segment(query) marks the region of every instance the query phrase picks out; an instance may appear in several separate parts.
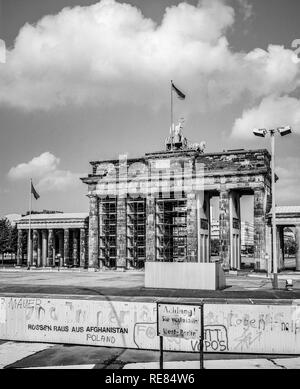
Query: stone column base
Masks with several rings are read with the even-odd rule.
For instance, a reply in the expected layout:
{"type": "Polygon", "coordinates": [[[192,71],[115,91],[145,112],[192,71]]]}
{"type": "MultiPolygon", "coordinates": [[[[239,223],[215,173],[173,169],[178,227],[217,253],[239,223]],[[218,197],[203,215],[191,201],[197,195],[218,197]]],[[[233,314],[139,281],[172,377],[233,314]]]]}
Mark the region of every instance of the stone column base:
{"type": "Polygon", "coordinates": [[[93,267],[89,267],[87,268],[88,272],[97,272],[101,269],[93,267]]]}

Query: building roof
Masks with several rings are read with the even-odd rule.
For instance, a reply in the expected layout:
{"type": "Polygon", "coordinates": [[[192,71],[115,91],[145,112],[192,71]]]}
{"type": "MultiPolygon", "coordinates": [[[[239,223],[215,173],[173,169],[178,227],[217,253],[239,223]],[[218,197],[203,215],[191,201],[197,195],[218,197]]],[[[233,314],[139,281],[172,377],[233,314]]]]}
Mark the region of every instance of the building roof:
{"type": "MultiPolygon", "coordinates": [[[[47,213],[43,213],[45,214],[32,214],[31,216],[31,220],[51,220],[56,219],[54,220],[69,219],[83,219],[88,217],[90,215],[87,213],[51,213],[53,214],[47,213]]],[[[28,220],[29,219],[29,215],[27,215],[22,217],[20,221],[28,220]]]]}
{"type": "MultiPolygon", "coordinates": [[[[32,229],[60,229],[69,228],[73,229],[76,228],[87,228],[88,213],[42,213],[38,214],[31,214],[31,225],[32,229]]],[[[17,228],[22,230],[23,229],[28,229],[29,225],[29,215],[24,216],[24,217],[17,221],[17,228]]]]}
{"type": "MultiPolygon", "coordinates": [[[[277,225],[282,226],[288,226],[299,225],[300,223],[300,206],[276,206],[276,221],[277,225]]],[[[269,214],[267,216],[270,222],[272,218],[272,209],[269,214]]]]}
{"type": "Polygon", "coordinates": [[[280,214],[295,213],[300,213],[300,206],[276,206],[276,214],[280,214]]]}

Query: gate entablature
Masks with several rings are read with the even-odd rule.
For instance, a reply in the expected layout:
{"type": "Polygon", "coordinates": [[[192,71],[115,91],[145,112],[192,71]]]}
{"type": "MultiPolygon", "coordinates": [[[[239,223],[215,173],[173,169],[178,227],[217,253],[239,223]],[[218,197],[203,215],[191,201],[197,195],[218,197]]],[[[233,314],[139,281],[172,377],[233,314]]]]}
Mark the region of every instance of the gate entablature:
{"type": "Polygon", "coordinates": [[[271,178],[270,159],[270,154],[266,149],[252,150],[227,151],[215,153],[204,153],[186,149],[188,150],[168,151],[148,153],[142,158],[128,158],[124,155],[119,160],[115,160],[94,161],[90,162],[93,172],[81,180],[89,186],[88,190],[90,194],[96,191],[97,184],[104,183],[116,184],[116,190],[125,183],[132,180],[144,182],[158,178],[159,171],[166,178],[168,170],[173,172],[175,178],[181,176],[186,178],[192,173],[194,178],[201,177],[204,181],[205,190],[219,189],[221,184],[226,184],[229,189],[241,189],[250,191],[257,187],[270,187],[271,178]]]}

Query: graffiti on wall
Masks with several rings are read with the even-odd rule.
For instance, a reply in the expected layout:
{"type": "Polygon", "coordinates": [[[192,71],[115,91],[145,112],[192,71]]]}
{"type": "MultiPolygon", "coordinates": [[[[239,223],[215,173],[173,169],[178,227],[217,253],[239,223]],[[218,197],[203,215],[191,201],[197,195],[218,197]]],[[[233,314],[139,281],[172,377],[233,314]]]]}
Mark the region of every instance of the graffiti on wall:
{"type": "MultiPolygon", "coordinates": [[[[90,299],[42,298],[12,297],[0,297],[0,339],[62,343],[148,349],[159,349],[159,342],[157,334],[156,311],[156,303],[98,300],[90,299]]],[[[300,352],[300,307],[296,305],[264,305],[228,304],[204,304],[204,351],[210,352],[273,353],[287,353],[294,354],[300,352]]],[[[165,350],[198,352],[200,345],[199,339],[165,338],[165,350]]]]}

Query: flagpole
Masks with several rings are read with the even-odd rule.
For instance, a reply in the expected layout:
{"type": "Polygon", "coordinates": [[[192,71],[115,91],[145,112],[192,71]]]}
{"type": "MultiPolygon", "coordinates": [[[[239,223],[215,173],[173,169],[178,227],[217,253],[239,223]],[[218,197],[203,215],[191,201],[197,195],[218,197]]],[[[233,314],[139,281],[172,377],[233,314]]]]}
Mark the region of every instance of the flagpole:
{"type": "Polygon", "coordinates": [[[171,82],[171,148],[173,151],[173,94],[172,79],[171,82]]]}
{"type": "Polygon", "coordinates": [[[30,188],[29,211],[29,222],[28,239],[27,259],[27,263],[28,267],[29,268],[31,264],[32,253],[31,230],[31,222],[32,204],[32,179],[30,179],[30,188]]]}

